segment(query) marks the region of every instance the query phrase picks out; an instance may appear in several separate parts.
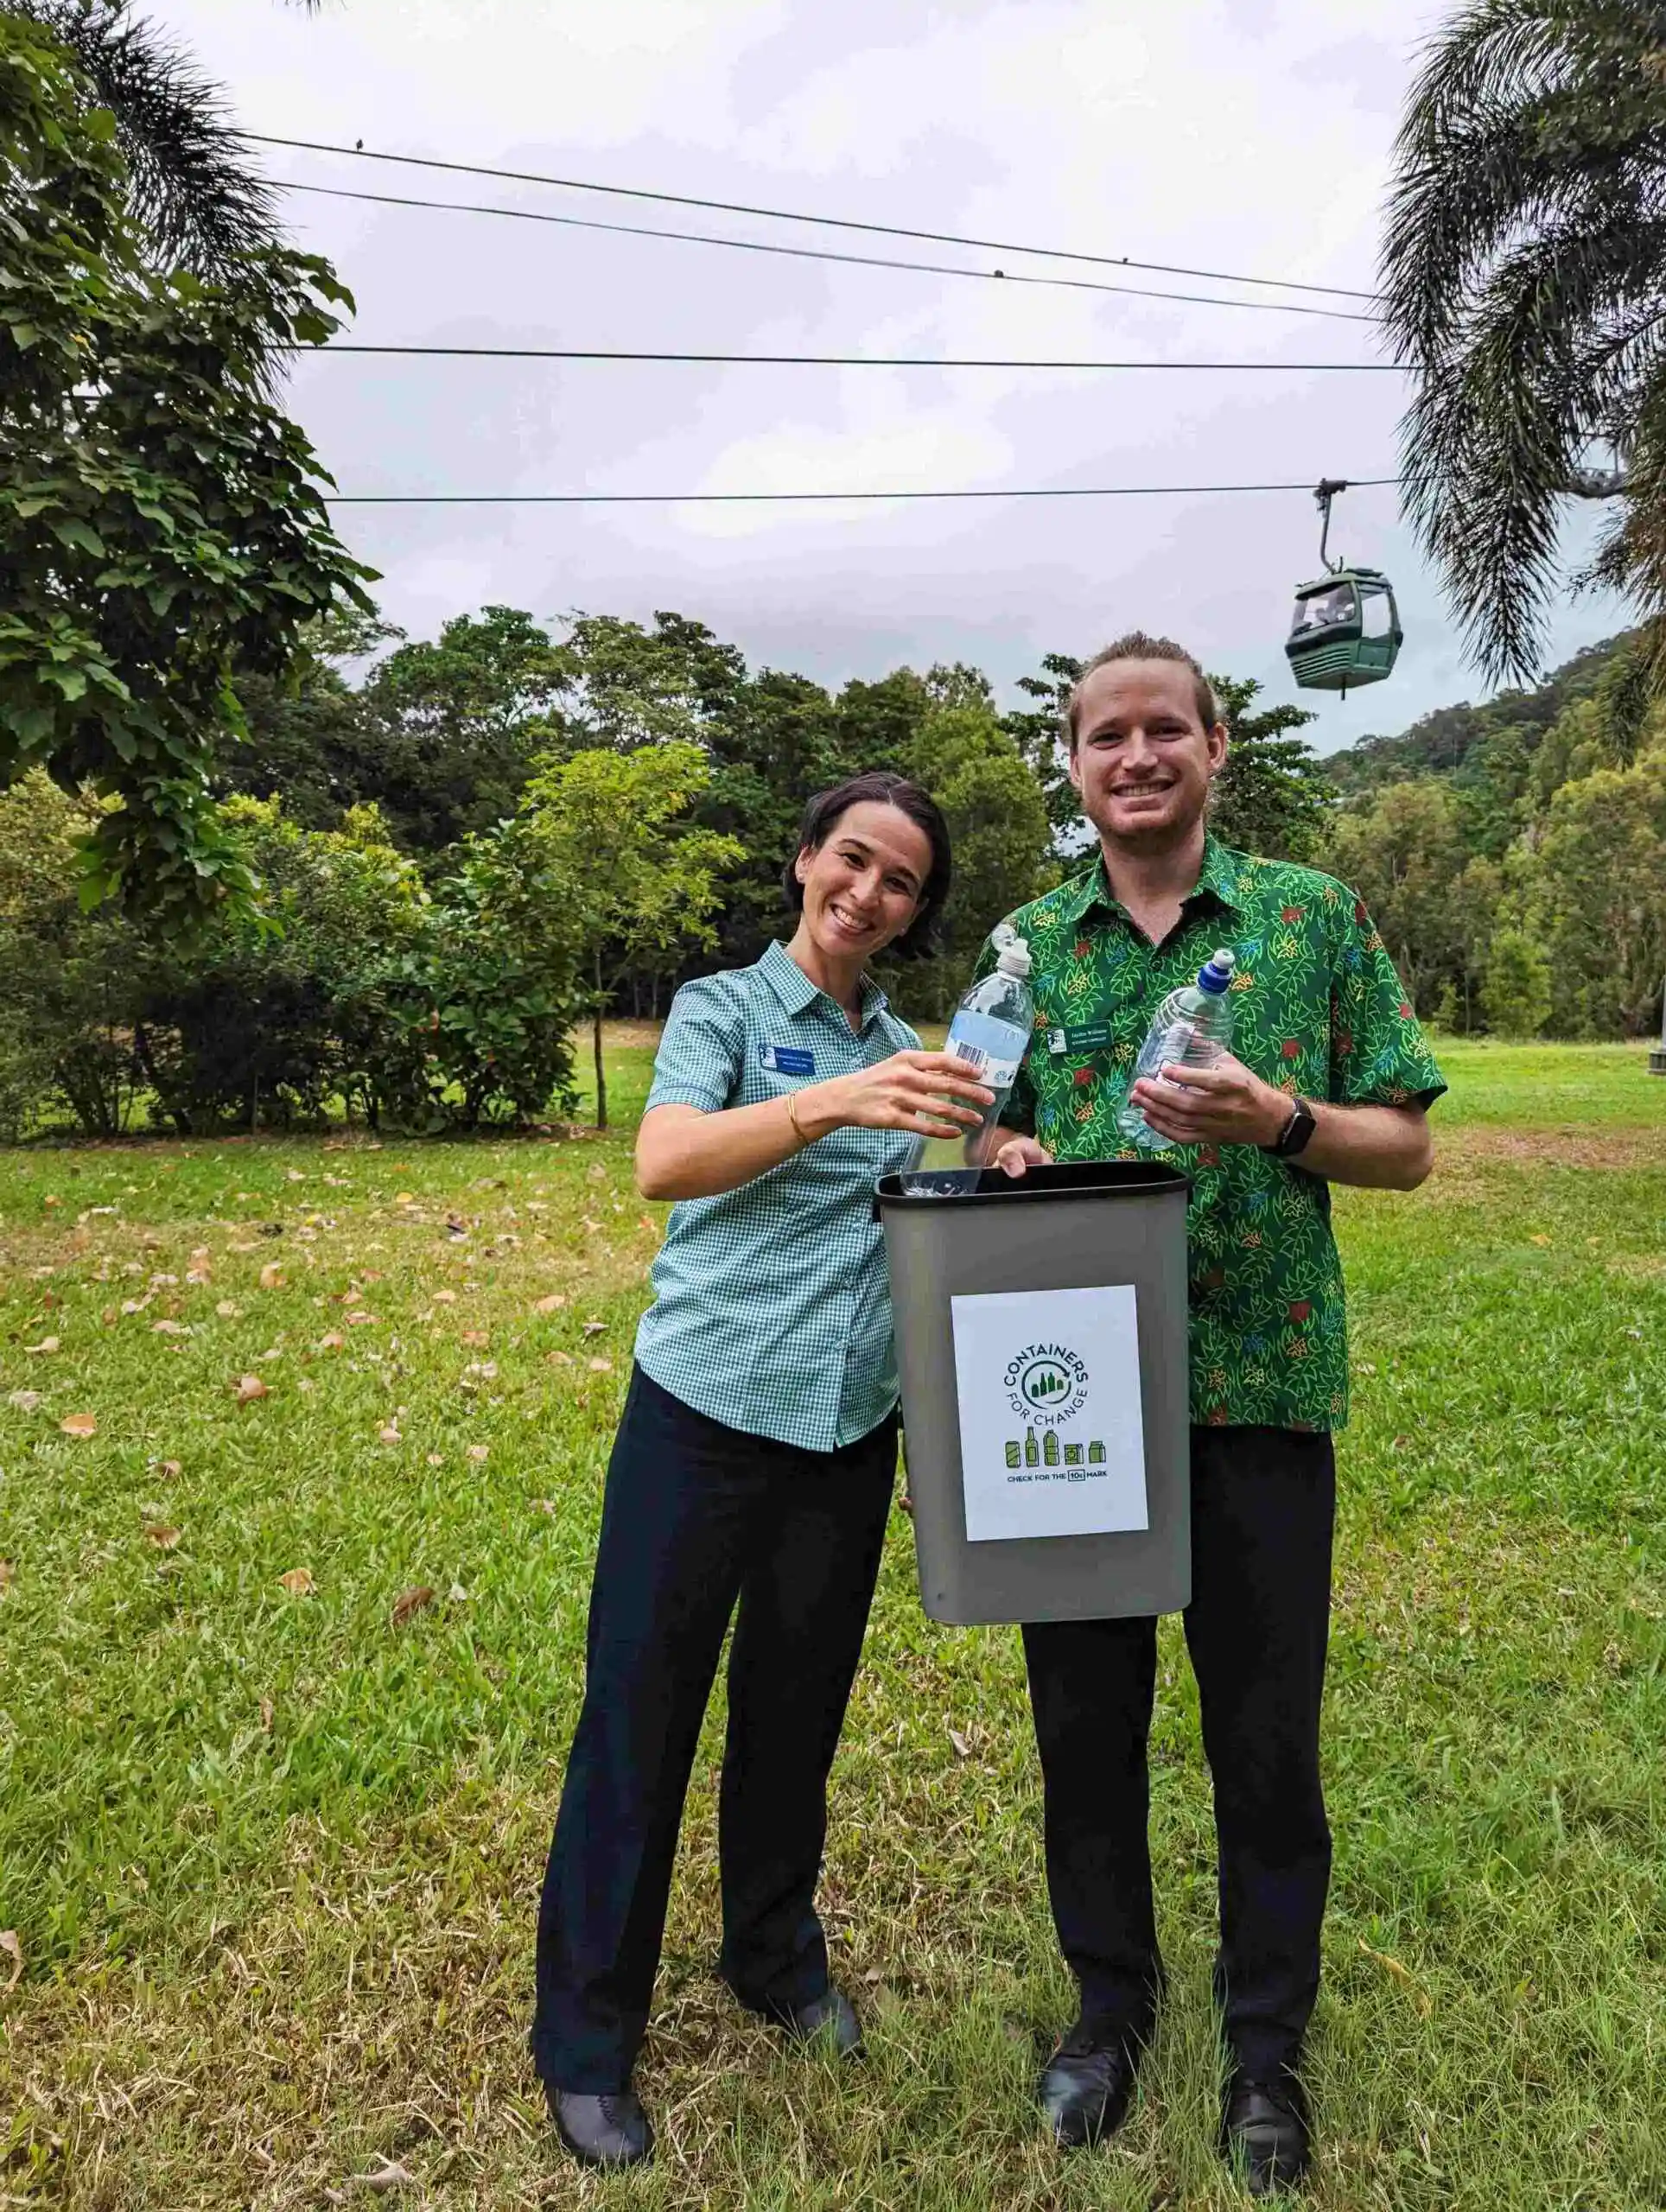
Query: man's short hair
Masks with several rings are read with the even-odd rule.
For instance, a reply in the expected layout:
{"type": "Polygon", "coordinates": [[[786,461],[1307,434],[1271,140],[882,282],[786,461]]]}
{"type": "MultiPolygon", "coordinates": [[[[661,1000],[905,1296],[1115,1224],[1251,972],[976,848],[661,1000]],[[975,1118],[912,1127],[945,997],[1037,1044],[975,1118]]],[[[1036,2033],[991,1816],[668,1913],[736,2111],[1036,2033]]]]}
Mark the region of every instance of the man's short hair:
{"type": "Polygon", "coordinates": [[[1068,696],[1063,717],[1068,749],[1073,753],[1077,747],[1078,708],[1082,688],[1089,676],[1107,664],[1125,660],[1171,662],[1184,666],[1192,675],[1196,710],[1205,731],[1225,720],[1221,704],[1199,660],[1177,642],[1136,630],[1129,632],[1103,648],[1085,664],[1068,696]]]}

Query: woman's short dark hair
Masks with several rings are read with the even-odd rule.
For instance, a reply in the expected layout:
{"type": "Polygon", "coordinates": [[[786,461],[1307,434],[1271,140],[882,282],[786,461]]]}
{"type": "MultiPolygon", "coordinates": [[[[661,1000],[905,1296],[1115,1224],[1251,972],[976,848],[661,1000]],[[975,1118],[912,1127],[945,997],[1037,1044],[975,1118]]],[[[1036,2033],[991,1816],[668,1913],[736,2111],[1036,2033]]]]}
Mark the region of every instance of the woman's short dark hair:
{"type": "Polygon", "coordinates": [[[922,786],[893,770],[873,770],[855,775],[813,796],[804,806],[797,847],[785,866],[783,880],[788,904],[796,912],[804,910],[804,891],[795,872],[798,852],[819,849],[835,831],[840,821],[855,805],[876,803],[897,808],[924,832],[931,849],[931,864],[914,920],[887,950],[893,953],[917,954],[927,949],[932,928],[950,893],[952,860],[947,824],[936,802],[922,786]]]}

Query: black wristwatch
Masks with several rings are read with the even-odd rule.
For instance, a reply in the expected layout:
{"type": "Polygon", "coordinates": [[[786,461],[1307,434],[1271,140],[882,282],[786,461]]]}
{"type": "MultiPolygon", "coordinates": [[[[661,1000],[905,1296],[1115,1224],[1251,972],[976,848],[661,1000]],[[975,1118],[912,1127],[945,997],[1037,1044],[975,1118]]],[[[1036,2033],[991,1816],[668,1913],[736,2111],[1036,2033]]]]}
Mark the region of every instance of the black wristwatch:
{"type": "Polygon", "coordinates": [[[1302,1152],[1309,1141],[1316,1128],[1316,1118],[1311,1107],[1300,1097],[1294,1100],[1292,1114],[1282,1133],[1275,1142],[1260,1148],[1271,1156],[1286,1159],[1295,1157],[1302,1152]]]}

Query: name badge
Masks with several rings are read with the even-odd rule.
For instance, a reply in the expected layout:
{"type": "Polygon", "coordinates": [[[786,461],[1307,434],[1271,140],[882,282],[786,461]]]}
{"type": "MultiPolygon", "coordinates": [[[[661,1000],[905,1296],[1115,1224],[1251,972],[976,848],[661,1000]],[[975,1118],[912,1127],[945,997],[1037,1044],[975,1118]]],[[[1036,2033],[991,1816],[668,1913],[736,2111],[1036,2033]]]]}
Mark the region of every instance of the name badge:
{"type": "Polygon", "coordinates": [[[1078,1026],[1051,1028],[1047,1033],[1048,1050],[1052,1057],[1075,1056],[1108,1048],[1113,1041],[1111,1024],[1102,1020],[1078,1026]]]}
{"type": "Polygon", "coordinates": [[[816,1072],[814,1054],[811,1050],[765,1043],[760,1049],[760,1063],[765,1070],[792,1076],[813,1076],[816,1072]]]}

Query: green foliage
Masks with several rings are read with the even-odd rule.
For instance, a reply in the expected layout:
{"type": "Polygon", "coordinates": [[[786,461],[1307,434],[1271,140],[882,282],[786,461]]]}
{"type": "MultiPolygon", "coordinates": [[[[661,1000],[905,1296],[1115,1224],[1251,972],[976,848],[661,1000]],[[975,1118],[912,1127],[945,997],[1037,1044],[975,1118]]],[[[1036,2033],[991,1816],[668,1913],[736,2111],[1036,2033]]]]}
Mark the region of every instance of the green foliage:
{"type": "Polygon", "coordinates": [[[745,855],[736,840],[684,820],[709,783],[709,766],[700,747],[673,740],[625,752],[594,748],[545,765],[530,785],[520,828],[547,871],[562,927],[570,933],[590,985],[597,1084],[597,1126],[606,1128],[607,1107],[600,1025],[621,968],[632,961],[713,943],[722,874],[745,855]]]}
{"type": "Polygon", "coordinates": [[[246,905],[255,887],[215,813],[209,779],[242,715],[233,683],[242,670],[280,677],[299,657],[302,626],[344,600],[366,607],[359,567],[331,531],[322,498],[324,474],[305,436],[264,397],[265,365],[276,351],[321,343],[339,327],[334,308],[352,302],[323,261],[274,249],[247,258],[226,284],[152,271],[124,207],[125,174],[107,112],[91,109],[61,54],[28,21],[0,16],[0,781],[38,763],[67,786],[87,781],[118,804],[101,813],[87,842],[86,896],[122,895],[188,925],[226,896],[246,905]]]}
{"type": "Polygon", "coordinates": [[[1449,600],[1490,673],[1524,675],[1536,668],[1548,603],[1559,581],[1556,549],[1568,492],[1618,497],[1618,512],[1593,573],[1628,594],[1657,623],[1666,610],[1666,361],[1655,336],[1666,306],[1666,240],[1658,219],[1660,146],[1666,113],[1660,9],[1643,0],[1470,0],[1430,42],[1401,130],[1383,261],[1384,316],[1393,341],[1417,381],[1401,437],[1406,508],[1445,577],[1449,600]],[[1622,464],[1606,474],[1591,466],[1607,448],[1622,464]]]}
{"type": "Polygon", "coordinates": [[[570,1111],[573,1098],[571,1031],[582,1003],[576,980],[582,939],[569,891],[531,823],[521,816],[465,842],[450,871],[436,885],[421,946],[404,963],[405,1002],[415,1018],[421,1061],[386,1092],[389,1109],[410,1125],[432,1130],[535,1120],[550,1110],[570,1111]]]}
{"type": "Polygon", "coordinates": [[[980,949],[994,923],[1051,886],[1057,874],[1049,859],[1050,826],[1042,792],[1013,738],[1003,729],[987,696],[972,685],[940,680],[945,672],[934,671],[926,683],[932,702],[900,765],[935,796],[949,825],[954,868],[951,893],[939,921],[936,957],[894,971],[894,987],[912,1011],[946,1015],[971,975],[980,949]]]}
{"type": "Polygon", "coordinates": [[[1496,933],[1489,945],[1480,996],[1489,1027],[1497,1034],[1517,1042],[1535,1037],[1545,1024],[1551,1008],[1550,966],[1536,938],[1518,929],[1506,928],[1496,933]]]}
{"type": "Polygon", "coordinates": [[[1312,711],[1288,703],[1251,710],[1262,687],[1255,680],[1215,677],[1211,679],[1230,731],[1227,760],[1212,790],[1212,823],[1217,832],[1230,844],[1263,856],[1301,861],[1311,860],[1321,844],[1334,795],[1319,760],[1304,741],[1292,734],[1316,718],[1312,711]]]}

